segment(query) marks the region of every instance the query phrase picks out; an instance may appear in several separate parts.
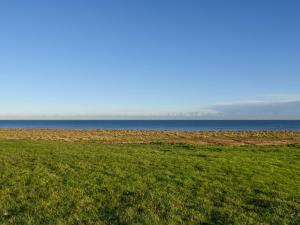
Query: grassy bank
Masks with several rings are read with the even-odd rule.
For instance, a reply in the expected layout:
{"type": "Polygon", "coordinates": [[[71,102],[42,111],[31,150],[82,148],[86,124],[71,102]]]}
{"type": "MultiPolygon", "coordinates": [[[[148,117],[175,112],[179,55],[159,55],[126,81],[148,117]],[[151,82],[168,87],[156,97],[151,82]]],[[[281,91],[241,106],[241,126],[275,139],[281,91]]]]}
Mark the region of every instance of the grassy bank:
{"type": "Polygon", "coordinates": [[[53,129],[0,129],[0,140],[16,139],[43,140],[57,140],[69,142],[89,142],[112,143],[150,143],[154,142],[175,143],[201,144],[244,145],[246,144],[265,145],[300,144],[300,132],[294,131],[170,131],[148,130],[75,130],[53,129]]]}
{"type": "Polygon", "coordinates": [[[0,224],[300,224],[300,145],[270,146],[229,146],[158,143],[146,144],[117,144],[19,140],[1,140],[0,145],[0,224]]]}

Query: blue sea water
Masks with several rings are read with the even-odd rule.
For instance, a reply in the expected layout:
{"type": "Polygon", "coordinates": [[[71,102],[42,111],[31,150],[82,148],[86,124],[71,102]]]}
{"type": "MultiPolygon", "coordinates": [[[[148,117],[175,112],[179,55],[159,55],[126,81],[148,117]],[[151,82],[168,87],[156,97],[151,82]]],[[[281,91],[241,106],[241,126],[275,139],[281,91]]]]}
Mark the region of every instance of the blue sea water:
{"type": "Polygon", "coordinates": [[[0,128],[52,128],[75,129],[130,129],[153,130],[287,130],[300,131],[300,120],[0,120],[0,128]]]}

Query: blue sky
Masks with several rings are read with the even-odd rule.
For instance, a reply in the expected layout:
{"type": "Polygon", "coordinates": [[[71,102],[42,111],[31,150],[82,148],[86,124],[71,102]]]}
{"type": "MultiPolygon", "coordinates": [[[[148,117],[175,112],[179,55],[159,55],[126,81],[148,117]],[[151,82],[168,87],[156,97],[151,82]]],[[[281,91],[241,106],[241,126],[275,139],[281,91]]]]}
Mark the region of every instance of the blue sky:
{"type": "MultiPolygon", "coordinates": [[[[300,112],[292,107],[290,112],[275,111],[274,104],[281,108],[283,103],[292,102],[300,103],[300,1],[229,1],[193,1],[189,0],[175,1],[154,0],[148,1],[99,1],[79,0],[23,1],[5,0],[0,3],[0,118],[36,118],[40,117],[71,118],[99,118],[105,115],[130,116],[164,115],[188,116],[196,114],[200,117],[206,114],[213,117],[224,109],[232,106],[232,110],[225,110],[229,118],[236,106],[263,104],[273,106],[261,108],[263,116],[272,119],[275,113],[278,118],[300,118],[300,112]]],[[[245,113],[240,118],[253,118],[245,113]]],[[[257,113],[255,118],[261,118],[261,114],[257,113]]]]}

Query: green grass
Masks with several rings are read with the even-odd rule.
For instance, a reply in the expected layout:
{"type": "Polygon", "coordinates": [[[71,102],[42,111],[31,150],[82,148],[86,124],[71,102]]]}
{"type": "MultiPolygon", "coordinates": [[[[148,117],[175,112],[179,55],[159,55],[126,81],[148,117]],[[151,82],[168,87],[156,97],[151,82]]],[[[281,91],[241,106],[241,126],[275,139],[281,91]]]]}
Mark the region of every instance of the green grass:
{"type": "Polygon", "coordinates": [[[0,224],[152,224],[296,224],[300,224],[300,145],[280,146],[214,146],[178,144],[112,144],[90,143],[70,143],[54,141],[2,141],[0,143],[0,224]]]}

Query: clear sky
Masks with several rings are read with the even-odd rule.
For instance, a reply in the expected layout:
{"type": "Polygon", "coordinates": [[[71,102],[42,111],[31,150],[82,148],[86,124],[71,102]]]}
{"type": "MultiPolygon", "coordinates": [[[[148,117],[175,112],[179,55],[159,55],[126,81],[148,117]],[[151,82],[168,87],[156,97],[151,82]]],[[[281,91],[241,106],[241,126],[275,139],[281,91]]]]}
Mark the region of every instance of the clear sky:
{"type": "Polygon", "coordinates": [[[118,0],[103,1],[79,0],[24,1],[4,0],[0,2],[0,118],[45,116],[70,117],[74,116],[93,117],[104,115],[186,115],[197,112],[207,114],[223,111],[222,106],[238,105],[275,104],[282,106],[282,102],[300,102],[300,1],[277,0],[237,1],[161,0],[118,0]]]}

